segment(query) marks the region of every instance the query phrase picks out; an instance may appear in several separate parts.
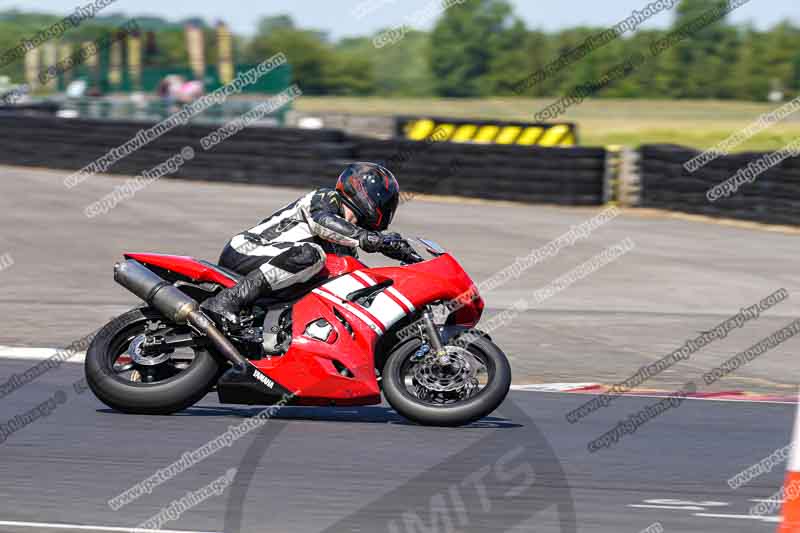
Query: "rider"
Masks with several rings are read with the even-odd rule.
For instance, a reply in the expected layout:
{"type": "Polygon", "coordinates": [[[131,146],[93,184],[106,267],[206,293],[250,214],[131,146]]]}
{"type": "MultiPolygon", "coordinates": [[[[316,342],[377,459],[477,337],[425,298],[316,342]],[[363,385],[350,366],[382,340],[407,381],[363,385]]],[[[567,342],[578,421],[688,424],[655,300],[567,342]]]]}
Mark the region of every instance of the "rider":
{"type": "Polygon", "coordinates": [[[335,190],[325,188],[317,189],[279,210],[256,226],[233,237],[224,248],[219,261],[221,265],[246,276],[240,282],[202,303],[201,309],[215,320],[237,325],[241,308],[270,293],[311,279],[324,268],[326,253],[355,256],[357,246],[369,253],[380,252],[391,258],[407,262],[417,262],[423,260],[397,233],[381,233],[389,227],[399,202],[399,186],[393,174],[383,166],[373,163],[360,162],[348,165],[338,178],[335,190]]]}

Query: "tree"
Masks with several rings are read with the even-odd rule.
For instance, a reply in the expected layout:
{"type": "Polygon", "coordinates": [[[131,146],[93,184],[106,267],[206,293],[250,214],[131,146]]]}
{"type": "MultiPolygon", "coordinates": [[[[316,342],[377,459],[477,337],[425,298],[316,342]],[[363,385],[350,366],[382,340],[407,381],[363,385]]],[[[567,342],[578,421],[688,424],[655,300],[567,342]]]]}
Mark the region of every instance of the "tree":
{"type": "Polygon", "coordinates": [[[796,55],[794,62],[794,80],[791,86],[796,93],[800,94],[800,48],[796,55]]]}
{"type": "MultiPolygon", "coordinates": [[[[494,69],[505,69],[497,62],[499,54],[510,51],[510,40],[505,38],[506,32],[518,30],[510,4],[504,0],[471,0],[452,6],[441,16],[431,34],[430,62],[437,93],[442,96],[455,97],[479,96],[486,85],[485,77],[494,69]]],[[[497,82],[493,80],[488,82],[490,86],[497,82]]]]}
{"type": "Polygon", "coordinates": [[[180,66],[187,67],[189,63],[188,51],[186,45],[186,40],[184,28],[176,27],[156,32],[155,41],[158,53],[148,56],[149,66],[166,68],[169,67],[180,66]]]}
{"type": "Polygon", "coordinates": [[[263,17],[258,21],[257,34],[261,36],[267,36],[271,33],[277,30],[296,29],[293,19],[289,15],[284,14],[275,16],[263,17]]]}
{"type": "MultiPolygon", "coordinates": [[[[542,30],[536,30],[527,33],[524,46],[520,47],[525,57],[524,67],[508,80],[513,84],[519,80],[523,79],[543,70],[548,63],[554,59],[553,38],[542,30]]],[[[544,81],[531,84],[524,89],[522,94],[533,96],[546,96],[554,93],[547,86],[553,82],[544,81]]]]}
{"type": "Polygon", "coordinates": [[[736,61],[733,65],[730,72],[732,92],[732,97],[740,99],[747,99],[751,100],[762,99],[766,96],[769,90],[769,81],[765,66],[762,60],[763,50],[763,35],[754,28],[748,28],[743,32],[742,41],[737,56],[736,61]]]}
{"type": "Polygon", "coordinates": [[[712,16],[728,4],[728,0],[684,0],[678,5],[674,29],[681,29],[692,23],[698,24],[702,17],[709,17],[712,21],[703,28],[693,32],[689,38],[685,39],[674,46],[673,57],[679,68],[685,75],[674,78],[674,96],[690,98],[700,98],[717,95],[711,94],[713,86],[723,79],[725,65],[722,60],[725,44],[731,41],[731,36],[725,24],[725,16],[713,20],[712,16]]]}
{"type": "Polygon", "coordinates": [[[331,55],[331,59],[327,62],[323,71],[323,79],[329,94],[340,95],[367,95],[375,92],[375,83],[374,66],[366,56],[356,53],[338,52],[331,55]]]}
{"type": "Polygon", "coordinates": [[[480,95],[514,94],[508,82],[518,79],[520,75],[527,67],[528,59],[525,52],[524,44],[526,43],[527,32],[522,20],[514,19],[506,30],[488,35],[486,44],[493,51],[488,62],[488,70],[479,82],[480,95]]]}
{"type": "Polygon", "coordinates": [[[389,46],[376,50],[370,37],[347,38],[341,41],[336,47],[337,52],[361,56],[368,59],[370,64],[370,73],[373,77],[373,94],[388,96],[433,96],[433,77],[428,64],[430,38],[428,33],[412,30],[400,41],[389,46]]]}
{"type": "Polygon", "coordinates": [[[760,59],[765,66],[766,74],[769,80],[784,91],[793,89],[796,83],[795,72],[795,62],[798,57],[798,50],[800,50],[800,29],[796,28],[788,20],[779,24],[770,31],[763,35],[763,55],[760,59]]]}
{"type": "Polygon", "coordinates": [[[333,55],[327,44],[321,41],[318,35],[310,31],[287,28],[279,28],[266,35],[259,35],[251,41],[244,54],[246,63],[258,63],[279,52],[283,52],[292,68],[293,82],[297,83],[305,94],[325,94],[329,88],[326,82],[325,77],[330,68],[328,64],[333,60],[333,55]]]}

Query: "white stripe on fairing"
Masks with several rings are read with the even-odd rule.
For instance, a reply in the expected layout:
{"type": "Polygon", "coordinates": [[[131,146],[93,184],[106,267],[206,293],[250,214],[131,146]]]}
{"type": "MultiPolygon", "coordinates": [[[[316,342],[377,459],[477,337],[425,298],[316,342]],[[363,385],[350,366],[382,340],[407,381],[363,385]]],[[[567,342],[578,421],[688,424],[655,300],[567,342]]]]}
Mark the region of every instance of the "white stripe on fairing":
{"type": "Polygon", "coordinates": [[[800,394],[798,400],[797,412],[795,416],[795,419],[792,444],[792,451],[788,467],[788,471],[800,472],[800,394]]]}
{"type": "Polygon", "coordinates": [[[363,289],[364,285],[350,275],[346,275],[335,279],[321,286],[323,287],[332,293],[343,299],[356,290],[363,289]]]}
{"type": "MultiPolygon", "coordinates": [[[[386,290],[386,292],[390,293],[403,303],[408,309],[410,313],[415,310],[415,306],[413,304],[408,298],[395,288],[390,286],[386,290]]],[[[352,273],[358,276],[366,282],[371,286],[377,284],[377,282],[365,273],[362,271],[356,271],[352,273]]]]}
{"type": "Polygon", "coordinates": [[[374,299],[371,305],[367,308],[372,315],[382,323],[384,329],[388,329],[395,323],[406,316],[406,311],[397,303],[384,293],[379,293],[374,299]]]}
{"type": "Polygon", "coordinates": [[[383,330],[368,317],[354,306],[334,295],[330,294],[318,289],[314,289],[312,292],[334,303],[343,307],[367,324],[372,330],[379,334],[384,334],[383,330]]]}
{"type": "Polygon", "coordinates": [[[411,301],[404,295],[399,291],[393,287],[388,287],[386,291],[390,293],[402,302],[402,303],[408,307],[410,313],[415,310],[415,307],[411,301]]]}
{"type": "Polygon", "coordinates": [[[352,274],[360,278],[364,281],[370,286],[376,285],[378,283],[377,282],[365,273],[362,271],[354,271],[352,274]]]}

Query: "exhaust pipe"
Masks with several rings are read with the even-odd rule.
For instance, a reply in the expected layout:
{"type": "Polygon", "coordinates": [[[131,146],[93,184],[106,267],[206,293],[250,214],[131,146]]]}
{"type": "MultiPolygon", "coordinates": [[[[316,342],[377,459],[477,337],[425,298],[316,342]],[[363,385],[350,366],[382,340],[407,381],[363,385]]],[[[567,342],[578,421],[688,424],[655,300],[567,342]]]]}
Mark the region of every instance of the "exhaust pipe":
{"type": "Polygon", "coordinates": [[[229,340],[225,337],[208,317],[200,311],[198,302],[135,260],[127,260],[114,265],[114,280],[157,310],[170,320],[178,324],[188,324],[209,339],[219,352],[239,370],[245,370],[249,364],[248,360],[242,356],[229,340]]]}

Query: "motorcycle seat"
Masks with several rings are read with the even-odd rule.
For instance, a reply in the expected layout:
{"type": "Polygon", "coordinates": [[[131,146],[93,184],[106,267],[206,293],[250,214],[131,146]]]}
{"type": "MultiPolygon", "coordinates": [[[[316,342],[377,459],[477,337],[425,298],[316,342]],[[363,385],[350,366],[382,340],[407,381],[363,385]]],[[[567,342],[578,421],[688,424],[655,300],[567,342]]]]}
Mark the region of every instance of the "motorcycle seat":
{"type": "Polygon", "coordinates": [[[241,274],[217,264],[212,263],[208,261],[203,260],[199,260],[200,263],[232,279],[238,283],[240,281],[244,278],[241,274]]]}

